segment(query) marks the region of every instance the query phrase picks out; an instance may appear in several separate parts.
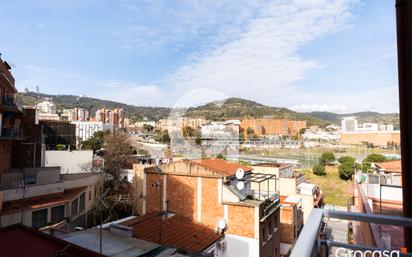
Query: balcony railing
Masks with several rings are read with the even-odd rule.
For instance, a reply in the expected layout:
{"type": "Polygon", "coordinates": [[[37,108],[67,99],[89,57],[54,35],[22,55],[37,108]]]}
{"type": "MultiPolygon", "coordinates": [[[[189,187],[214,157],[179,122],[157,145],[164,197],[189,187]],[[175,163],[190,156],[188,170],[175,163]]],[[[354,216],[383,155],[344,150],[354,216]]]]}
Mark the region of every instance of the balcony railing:
{"type": "Polygon", "coordinates": [[[10,106],[14,106],[17,104],[15,103],[14,96],[12,95],[3,95],[2,98],[2,105],[10,106]]]}
{"type": "Polygon", "coordinates": [[[21,133],[20,129],[12,128],[2,128],[1,130],[0,137],[15,138],[19,138],[21,137],[21,133]]]}
{"type": "MultiPolygon", "coordinates": [[[[412,219],[398,216],[389,216],[389,215],[358,213],[339,211],[335,211],[320,209],[313,209],[295,245],[298,246],[293,249],[290,257],[325,257],[329,256],[329,251],[331,247],[340,247],[356,251],[378,251],[389,250],[387,249],[381,249],[374,247],[369,247],[357,244],[349,244],[321,238],[321,232],[323,224],[323,218],[333,218],[337,219],[370,223],[391,225],[405,227],[412,227],[412,219]]],[[[412,256],[412,253],[400,253],[400,256],[412,256]]]]}

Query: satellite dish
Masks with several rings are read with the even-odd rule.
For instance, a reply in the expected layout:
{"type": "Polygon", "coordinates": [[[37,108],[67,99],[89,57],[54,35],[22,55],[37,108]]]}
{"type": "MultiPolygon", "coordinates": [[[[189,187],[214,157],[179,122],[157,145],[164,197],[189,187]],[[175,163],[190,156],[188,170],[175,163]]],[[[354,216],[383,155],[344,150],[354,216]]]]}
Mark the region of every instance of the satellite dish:
{"type": "Polygon", "coordinates": [[[218,224],[218,228],[221,230],[224,230],[226,227],[226,221],[223,219],[221,219],[218,224]]]}
{"type": "Polygon", "coordinates": [[[239,181],[236,185],[237,189],[240,191],[244,189],[245,185],[243,181],[239,181]]]}
{"type": "Polygon", "coordinates": [[[244,176],[244,170],[241,168],[240,168],[236,170],[236,178],[238,179],[242,179],[244,176]]]}

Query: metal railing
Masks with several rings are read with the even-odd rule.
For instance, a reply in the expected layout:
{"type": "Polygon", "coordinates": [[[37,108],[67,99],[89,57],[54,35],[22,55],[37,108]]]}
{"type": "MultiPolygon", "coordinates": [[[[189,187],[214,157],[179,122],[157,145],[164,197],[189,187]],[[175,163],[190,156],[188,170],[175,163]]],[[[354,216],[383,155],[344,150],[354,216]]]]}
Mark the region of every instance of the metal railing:
{"type": "MultiPolygon", "coordinates": [[[[325,257],[330,255],[328,249],[331,247],[342,247],[347,249],[364,251],[369,250],[369,251],[380,250],[388,250],[386,249],[381,249],[355,244],[350,244],[328,240],[321,239],[321,229],[323,222],[323,218],[333,218],[337,219],[371,223],[382,224],[406,227],[412,227],[412,219],[399,216],[393,216],[377,214],[356,213],[352,212],[335,211],[320,209],[313,209],[311,212],[307,222],[304,226],[302,231],[295,245],[299,247],[294,248],[290,256],[291,257],[325,257]],[[324,247],[323,250],[320,248],[324,247]]],[[[411,252],[407,254],[400,253],[400,256],[412,256],[411,252]]]]}
{"type": "Polygon", "coordinates": [[[19,138],[21,136],[21,132],[20,129],[10,128],[0,128],[0,137],[15,138],[19,138]]]}
{"type": "Polygon", "coordinates": [[[3,104],[1,105],[14,106],[16,105],[15,100],[13,95],[3,95],[1,99],[2,101],[1,103],[3,104]]]}

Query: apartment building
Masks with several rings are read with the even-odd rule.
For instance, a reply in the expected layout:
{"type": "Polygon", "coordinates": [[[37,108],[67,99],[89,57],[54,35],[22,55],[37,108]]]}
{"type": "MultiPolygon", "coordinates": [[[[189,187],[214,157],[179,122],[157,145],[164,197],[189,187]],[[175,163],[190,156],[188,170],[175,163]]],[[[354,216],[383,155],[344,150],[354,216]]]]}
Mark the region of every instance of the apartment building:
{"type": "Polygon", "coordinates": [[[2,174],[10,170],[11,166],[12,146],[13,141],[20,140],[21,136],[21,132],[20,128],[21,122],[21,111],[17,107],[14,96],[17,92],[15,85],[15,80],[13,76],[10,72],[11,68],[8,63],[0,58],[0,180],[2,175],[2,174]]]}
{"type": "Polygon", "coordinates": [[[252,168],[218,159],[201,159],[197,160],[184,160],[155,167],[145,168],[145,175],[143,181],[143,188],[141,193],[143,201],[143,213],[147,215],[165,212],[174,214],[191,220],[220,233],[225,233],[225,243],[220,244],[214,251],[219,256],[280,256],[280,202],[277,194],[265,195],[256,190],[252,190],[251,184],[271,179],[272,176],[252,173],[252,168]]]}
{"type": "Polygon", "coordinates": [[[240,124],[241,129],[246,132],[248,128],[252,128],[256,135],[261,136],[297,136],[299,132],[302,128],[306,128],[306,121],[282,120],[263,118],[261,119],[243,119],[240,124]]]}
{"type": "Polygon", "coordinates": [[[281,197],[286,196],[291,196],[301,198],[302,202],[301,204],[303,213],[304,223],[308,221],[310,212],[315,208],[322,207],[323,205],[323,194],[317,186],[306,182],[304,175],[295,171],[295,167],[293,164],[273,163],[260,163],[262,164],[253,165],[253,172],[270,175],[274,175],[277,179],[278,183],[274,184],[267,183],[267,181],[259,184],[261,185],[252,184],[252,189],[259,189],[258,186],[266,191],[262,193],[270,194],[277,191],[281,197]]]}
{"type": "Polygon", "coordinates": [[[114,129],[112,124],[107,124],[102,122],[82,121],[71,122],[76,125],[76,138],[79,140],[87,140],[91,138],[94,134],[95,132],[108,130],[113,131],[113,128],[114,129]]]}
{"type": "Polygon", "coordinates": [[[38,228],[61,223],[60,227],[65,228],[71,232],[76,227],[86,227],[91,224],[92,220],[88,218],[95,206],[96,200],[103,185],[104,175],[100,173],[61,174],[60,167],[43,167],[41,168],[35,168],[13,169],[3,176],[1,189],[3,193],[3,197],[2,210],[0,214],[0,222],[1,226],[7,226],[17,223],[21,223],[26,226],[38,228]]]}
{"type": "Polygon", "coordinates": [[[124,124],[125,118],[125,113],[123,108],[115,108],[111,110],[106,108],[102,108],[102,109],[97,110],[95,114],[95,121],[97,122],[101,122],[104,124],[110,124],[115,129],[120,128],[124,128],[125,126],[125,122],[124,124]]]}
{"type": "Polygon", "coordinates": [[[57,108],[56,106],[51,99],[46,99],[36,104],[35,108],[38,110],[38,119],[41,120],[55,120],[57,121],[61,119],[57,113],[57,108]]]}

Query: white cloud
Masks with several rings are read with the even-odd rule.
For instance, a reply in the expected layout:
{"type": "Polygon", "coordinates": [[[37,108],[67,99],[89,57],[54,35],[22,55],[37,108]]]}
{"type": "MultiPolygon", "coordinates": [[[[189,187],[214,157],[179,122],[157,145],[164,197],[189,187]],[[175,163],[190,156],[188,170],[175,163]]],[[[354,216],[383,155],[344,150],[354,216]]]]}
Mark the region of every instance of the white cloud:
{"type": "Polygon", "coordinates": [[[164,94],[157,85],[152,84],[144,85],[138,84],[131,82],[127,82],[119,80],[108,80],[100,83],[103,89],[99,92],[93,97],[101,98],[109,100],[138,105],[153,105],[153,100],[160,97],[164,94]]]}
{"type": "Polygon", "coordinates": [[[293,95],[284,95],[284,93],[295,88],[295,84],[303,79],[308,70],[322,66],[315,60],[303,59],[299,54],[299,49],[306,44],[326,34],[346,27],[351,24],[352,17],[351,8],[356,1],[348,0],[331,0],[301,1],[281,1],[269,2],[255,10],[256,14],[249,17],[248,21],[241,33],[228,41],[202,53],[196,56],[170,76],[168,81],[174,88],[177,95],[183,94],[189,90],[207,88],[218,90],[224,94],[252,99],[271,105],[276,105],[276,98],[283,97],[293,97],[293,95]]]}

